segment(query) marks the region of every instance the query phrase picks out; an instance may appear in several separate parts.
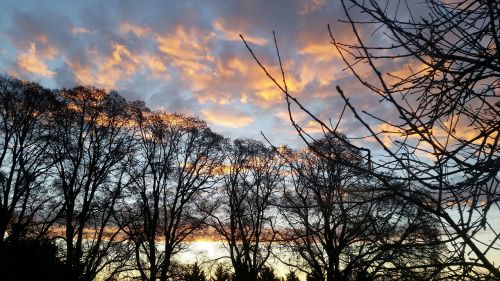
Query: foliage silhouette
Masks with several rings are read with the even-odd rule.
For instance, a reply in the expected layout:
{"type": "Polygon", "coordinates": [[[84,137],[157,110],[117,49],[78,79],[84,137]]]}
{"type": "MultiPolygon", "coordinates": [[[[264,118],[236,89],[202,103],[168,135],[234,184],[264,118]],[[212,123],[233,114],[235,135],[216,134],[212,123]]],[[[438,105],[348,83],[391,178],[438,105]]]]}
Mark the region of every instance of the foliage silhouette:
{"type": "Polygon", "coordinates": [[[0,246],[0,263],[2,266],[2,280],[11,281],[26,281],[30,280],[51,281],[75,280],[77,276],[72,276],[69,269],[64,262],[60,260],[57,254],[58,250],[57,246],[50,240],[21,239],[14,241],[7,241],[0,246]]]}
{"type": "Polygon", "coordinates": [[[209,280],[214,281],[230,281],[231,279],[231,275],[227,270],[226,268],[219,264],[216,268],[211,279],[209,280]]]}
{"type": "Polygon", "coordinates": [[[190,268],[190,272],[184,275],[184,280],[187,281],[205,281],[207,280],[204,272],[197,263],[194,263],[190,268]]]}
{"type": "Polygon", "coordinates": [[[295,271],[290,271],[286,276],[285,281],[300,281],[300,280],[296,274],[295,271]]]}
{"type": "Polygon", "coordinates": [[[260,281],[279,281],[281,280],[277,277],[276,276],[273,269],[269,267],[263,267],[260,271],[257,280],[260,281]]]}

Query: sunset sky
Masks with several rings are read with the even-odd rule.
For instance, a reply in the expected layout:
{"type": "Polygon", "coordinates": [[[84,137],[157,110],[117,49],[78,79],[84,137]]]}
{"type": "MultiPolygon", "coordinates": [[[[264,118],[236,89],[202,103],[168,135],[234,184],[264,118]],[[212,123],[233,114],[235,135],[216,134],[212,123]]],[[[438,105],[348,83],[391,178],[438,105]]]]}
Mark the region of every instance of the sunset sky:
{"type": "MultiPolygon", "coordinates": [[[[335,124],[342,105],[334,88],[340,85],[361,109],[381,108],[378,99],[368,94],[344,68],[330,41],[326,24],[332,24],[335,37],[342,42],[352,42],[350,27],[337,21],[344,16],[338,1],[313,0],[259,1],[49,1],[2,1],[0,21],[0,72],[23,79],[37,81],[50,88],[72,87],[81,84],[116,90],[130,100],[142,99],[150,108],[196,115],[205,120],[217,131],[229,137],[251,137],[261,140],[261,130],[275,143],[300,143],[288,119],[283,96],[254,62],[238,35],[243,34],[259,57],[277,74],[277,62],[271,32],[276,31],[291,93],[300,99],[313,112],[324,120],[331,118],[335,124]]],[[[357,122],[348,116],[341,125],[340,129],[355,137],[363,134],[357,122]]],[[[312,133],[318,128],[297,109],[295,118],[312,133]]]]}
{"type": "MultiPolygon", "coordinates": [[[[285,97],[256,63],[240,38],[241,34],[268,70],[281,82],[281,74],[273,38],[275,32],[290,94],[298,99],[315,116],[335,128],[345,104],[335,89],[340,87],[371,130],[370,135],[348,108],[338,128],[356,146],[369,149],[370,161],[353,177],[362,179],[352,185],[356,206],[389,197],[391,205],[399,205],[398,195],[427,213],[440,214],[442,233],[450,235],[453,247],[463,239],[483,251],[491,240],[498,247],[497,225],[500,225],[498,183],[498,114],[498,63],[491,59],[500,51],[483,45],[489,35],[461,33],[462,20],[455,27],[434,33],[434,22],[429,30],[418,24],[434,17],[421,1],[411,1],[401,9],[397,0],[391,1],[383,10],[388,22],[394,22],[413,35],[395,45],[386,26],[353,8],[350,12],[354,19],[365,23],[357,26],[356,30],[369,50],[360,56],[370,57],[381,77],[377,76],[365,59],[355,63],[356,74],[370,86],[389,85],[383,91],[385,100],[361,84],[350,71],[331,42],[328,24],[337,42],[357,44],[353,31],[338,0],[89,0],[0,0],[0,74],[37,82],[47,88],[59,89],[85,85],[117,91],[129,101],[142,100],[151,109],[197,116],[217,132],[229,138],[251,138],[265,142],[261,132],[275,145],[285,144],[294,148],[305,146],[290,122],[285,97]],[[363,191],[359,183],[377,178],[370,198],[359,196],[363,191]],[[472,56],[468,45],[479,45],[480,56],[472,56]],[[393,89],[397,77],[413,77],[393,89]],[[390,196],[385,195],[382,183],[390,187],[390,196]],[[454,52],[465,56],[464,60],[453,58],[454,52]],[[411,42],[420,42],[416,53],[411,42]],[[477,219],[477,223],[466,225],[467,215],[470,222],[477,219]],[[465,47],[455,43],[465,41],[465,47]]],[[[287,162],[287,171],[275,169],[277,175],[284,174],[283,205],[273,203],[275,208],[310,210],[309,201],[297,206],[287,202],[290,179],[302,174],[294,165],[295,159],[287,162]]],[[[322,147],[317,162],[321,164],[328,153],[328,170],[334,163],[350,169],[359,164],[343,165],[355,158],[349,149],[334,153],[322,147]]],[[[149,162],[144,168],[142,196],[148,190],[149,168],[158,165],[146,154],[122,152],[120,141],[112,155],[149,162]]],[[[314,137],[323,136],[323,131],[305,112],[294,106],[292,110],[295,121],[314,137]]],[[[193,262],[192,252],[206,251],[208,256],[220,253],[220,244],[211,244],[213,234],[193,241],[192,251],[184,258],[193,262]]],[[[57,147],[43,163],[64,167],[66,159],[53,138],[49,138],[51,147],[57,147]]],[[[328,194],[337,194],[340,204],[349,196],[351,183],[343,183],[347,188],[335,186],[328,194]]],[[[33,179],[31,173],[12,164],[16,172],[16,184],[33,179]]],[[[134,170],[120,158],[116,162],[132,182],[138,181],[134,170]]],[[[148,144],[164,136],[153,130],[136,139],[148,144]]],[[[498,266],[500,251],[493,246],[485,256],[498,266]]],[[[316,169],[314,160],[297,158],[307,171],[316,169]]],[[[122,195],[122,174],[118,177],[111,174],[110,179],[119,179],[118,192],[105,191],[114,196],[122,195]]],[[[235,164],[224,158],[215,171],[223,171],[235,164]]],[[[474,261],[474,256],[462,254],[447,261],[474,261]]],[[[195,167],[199,161],[186,156],[183,167],[195,167]]],[[[56,214],[69,213],[70,203],[65,202],[56,214]]],[[[130,201],[139,206],[147,206],[149,197],[143,196],[144,200],[130,201]]],[[[464,30],[477,30],[483,22],[477,21],[464,30]]],[[[321,179],[310,179],[305,182],[316,181],[320,187],[329,186],[321,179]]],[[[59,119],[39,119],[42,125],[54,120],[59,129],[59,119]]],[[[54,166],[62,178],[67,177],[64,169],[54,166]]],[[[35,196],[27,187],[22,189],[26,197],[35,196]]],[[[176,173],[179,185],[184,179],[183,171],[176,173]]],[[[459,12],[443,9],[442,15],[454,15],[459,12]]],[[[197,198],[201,191],[195,190],[187,197],[197,198]]],[[[13,222],[24,222],[13,215],[18,211],[10,213],[13,222]]],[[[111,211],[122,210],[112,206],[106,209],[112,219],[111,211]]],[[[86,167],[72,166],[74,170],[87,172],[86,167]]],[[[210,213],[215,218],[217,213],[209,208],[201,214],[210,213]]],[[[325,206],[323,201],[311,202],[317,207],[325,206]]],[[[277,220],[292,221],[280,213],[277,220]]],[[[393,220],[382,216],[384,225],[393,220]]],[[[72,145],[64,145],[65,151],[72,151],[72,145]]],[[[44,187],[33,177],[34,186],[44,187]]],[[[475,1],[463,1],[473,8],[475,1]]],[[[42,166],[44,170],[51,172],[52,166],[42,166]]],[[[243,183],[247,189],[246,175],[242,175],[243,183]]],[[[372,229],[372,213],[367,216],[372,229]]],[[[373,212],[390,213],[382,208],[373,212]]],[[[44,171],[52,182],[54,176],[44,171]]],[[[110,148],[115,140],[107,140],[110,148]]],[[[96,140],[91,145],[101,147],[96,140]]],[[[10,140],[6,138],[4,150],[10,140]]]]}

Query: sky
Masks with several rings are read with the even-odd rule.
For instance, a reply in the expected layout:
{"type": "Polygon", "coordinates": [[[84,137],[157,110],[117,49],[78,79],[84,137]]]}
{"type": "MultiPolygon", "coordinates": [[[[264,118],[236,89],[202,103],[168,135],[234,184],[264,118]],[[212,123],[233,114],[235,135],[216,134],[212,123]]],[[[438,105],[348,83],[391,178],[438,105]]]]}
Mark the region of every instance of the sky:
{"type": "MultiPolygon", "coordinates": [[[[143,100],[150,109],[195,115],[205,120],[214,130],[232,138],[253,138],[264,142],[261,132],[274,144],[304,145],[290,123],[284,97],[257,65],[239,37],[241,33],[260,59],[276,77],[280,78],[272,32],[275,31],[290,91],[296,97],[316,116],[335,125],[342,111],[343,103],[335,89],[339,85],[357,109],[367,111],[385,120],[396,120],[398,115],[376,96],[363,87],[348,70],[331,44],[327,27],[329,23],[337,42],[354,43],[351,27],[338,21],[345,17],[339,1],[315,0],[282,0],[224,1],[220,0],[146,1],[113,0],[97,1],[0,0],[0,73],[38,82],[49,88],[73,87],[77,85],[90,85],[117,91],[129,100],[143,100]]],[[[363,136],[367,133],[348,111],[339,126],[340,131],[352,138],[363,136]]],[[[382,67],[384,73],[403,74],[415,63],[404,58],[386,62],[382,67]]],[[[318,133],[318,126],[299,110],[293,108],[294,118],[310,133],[318,133]]],[[[370,148],[381,148],[371,139],[365,139],[360,145],[370,148]]],[[[368,38],[373,30],[361,30],[361,35],[368,38]]],[[[384,124],[375,124],[375,131],[384,130],[384,124]]],[[[370,40],[384,42],[385,38],[372,36],[370,40]]],[[[368,69],[362,74],[369,78],[373,73],[368,69]]],[[[423,10],[413,9],[416,17],[423,10]]],[[[459,131],[466,136],[466,127],[459,131]]]]}
{"type": "MultiPolygon", "coordinates": [[[[243,35],[257,55],[273,74],[280,78],[272,32],[276,33],[290,92],[312,112],[323,120],[336,123],[343,105],[334,87],[340,85],[358,108],[388,114],[378,100],[368,93],[345,68],[330,41],[326,24],[331,24],[334,35],[340,42],[353,42],[351,27],[339,22],[344,13],[337,1],[316,0],[194,1],[56,1],[38,0],[16,1],[0,0],[0,72],[27,80],[36,81],[49,88],[72,87],[78,85],[92,85],[110,90],[116,90],[129,100],[143,100],[151,109],[195,115],[207,121],[214,130],[232,138],[248,137],[262,140],[261,131],[275,144],[297,144],[301,143],[289,120],[283,95],[264,74],[255,62],[239,37],[243,35]]],[[[352,116],[346,115],[339,129],[352,137],[360,136],[365,133],[352,116]]],[[[297,109],[293,109],[294,118],[311,133],[318,132],[318,126],[297,109]]]]}

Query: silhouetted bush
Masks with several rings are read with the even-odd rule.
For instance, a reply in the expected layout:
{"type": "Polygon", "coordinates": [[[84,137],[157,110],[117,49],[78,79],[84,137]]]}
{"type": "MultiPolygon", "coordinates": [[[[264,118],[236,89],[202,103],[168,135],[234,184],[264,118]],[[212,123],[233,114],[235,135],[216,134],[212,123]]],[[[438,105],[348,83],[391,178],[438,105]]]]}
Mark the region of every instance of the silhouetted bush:
{"type": "Polygon", "coordinates": [[[39,240],[23,239],[15,242],[9,241],[5,242],[0,250],[1,279],[5,281],[11,281],[34,280],[41,281],[76,280],[69,275],[69,271],[64,262],[59,259],[57,255],[58,249],[56,245],[51,241],[45,240],[39,240]]]}

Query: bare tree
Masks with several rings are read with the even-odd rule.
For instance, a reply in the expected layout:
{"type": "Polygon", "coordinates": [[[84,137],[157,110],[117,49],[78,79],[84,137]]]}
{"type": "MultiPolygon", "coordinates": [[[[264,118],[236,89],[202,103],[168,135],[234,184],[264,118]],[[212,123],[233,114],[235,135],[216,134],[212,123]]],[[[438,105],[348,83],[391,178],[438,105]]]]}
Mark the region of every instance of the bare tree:
{"type": "Polygon", "coordinates": [[[220,197],[218,199],[220,207],[216,212],[211,214],[210,224],[222,238],[228,251],[234,271],[233,280],[257,280],[259,272],[264,268],[271,254],[271,248],[276,238],[276,210],[273,206],[273,197],[283,184],[283,161],[273,150],[254,140],[236,140],[227,149],[226,165],[223,170],[223,181],[221,187],[220,197]]]}
{"type": "MultiPolygon", "coordinates": [[[[60,230],[65,245],[63,255],[74,277],[83,280],[93,280],[100,272],[111,278],[124,264],[124,254],[120,249],[124,240],[116,223],[113,223],[113,216],[116,203],[122,194],[124,169],[127,165],[126,161],[132,144],[127,115],[127,102],[116,93],[106,93],[102,90],[90,87],[78,87],[70,90],[63,90],[59,92],[63,106],[53,112],[54,121],[51,125],[51,133],[50,152],[54,160],[55,185],[59,192],[63,205],[60,211],[60,230]]],[[[54,229],[54,235],[58,235],[58,229],[54,229]]]]}
{"type": "Polygon", "coordinates": [[[419,266],[423,261],[432,260],[432,264],[439,264],[442,249],[434,220],[386,191],[374,178],[354,167],[366,165],[358,151],[346,146],[333,135],[328,136],[312,143],[314,149],[308,148],[295,151],[281,149],[281,155],[286,158],[289,164],[289,184],[284,191],[280,210],[287,226],[282,235],[283,249],[290,251],[289,261],[281,259],[286,263],[308,274],[310,280],[343,280],[406,277],[407,280],[422,279],[429,279],[435,271],[435,266],[427,270],[420,270],[419,266]],[[328,155],[327,159],[315,152],[322,151],[322,155],[328,155]],[[344,165],[345,160],[352,165],[344,165]],[[413,272],[410,268],[418,269],[413,272]]]}
{"type": "Polygon", "coordinates": [[[48,177],[48,171],[51,166],[51,161],[47,159],[46,151],[49,143],[49,134],[46,126],[49,121],[50,112],[56,102],[54,94],[48,90],[35,83],[23,82],[12,78],[0,77],[0,183],[1,187],[0,200],[0,246],[4,242],[7,234],[9,240],[16,240],[30,232],[33,236],[45,236],[51,223],[45,223],[53,217],[53,208],[48,208],[53,202],[53,196],[45,184],[48,177]],[[49,209],[47,212],[43,212],[44,208],[49,209]]]}
{"type": "MultiPolygon", "coordinates": [[[[498,224],[492,223],[492,218],[497,217],[500,211],[499,198],[499,159],[500,119],[499,74],[500,66],[499,45],[500,7],[498,1],[451,1],[429,0],[421,2],[406,1],[342,0],[341,4],[346,14],[346,23],[351,27],[357,43],[353,44],[343,44],[335,40],[335,36],[330,32],[332,43],[354,75],[372,92],[378,94],[387,107],[392,107],[398,120],[385,119],[366,112],[361,112],[339,86],[337,90],[347,107],[367,130],[385,152],[389,160],[368,159],[372,165],[368,171],[399,197],[428,213],[439,218],[443,239],[451,253],[450,258],[442,262],[442,278],[476,279],[500,278],[500,269],[494,262],[494,256],[500,252],[500,237],[498,224]],[[390,61],[405,62],[413,65],[396,74],[383,73],[390,61]],[[368,77],[360,72],[362,66],[371,68],[373,75],[368,77]],[[392,129],[379,130],[373,125],[374,120],[392,129]],[[403,181],[408,189],[403,193],[394,182],[403,181]],[[373,31],[374,37],[362,37],[367,29],[373,31]],[[385,173],[389,170],[394,172],[389,176],[385,173]],[[383,138],[384,133],[391,138],[383,138]],[[393,140],[388,143],[383,140],[393,140]]],[[[278,83],[257,60],[267,74],[285,94],[289,104],[296,103],[321,125],[326,132],[337,134],[337,127],[333,128],[309,112],[288,91],[283,71],[283,83],[278,83]]],[[[294,120],[290,110],[291,122],[306,141],[309,136],[294,120]]]]}
{"type": "Polygon", "coordinates": [[[222,163],[222,144],[224,140],[221,136],[211,131],[204,122],[199,119],[176,114],[151,112],[138,105],[133,122],[137,129],[137,144],[133,163],[128,170],[130,198],[125,202],[129,206],[124,208],[122,216],[128,238],[134,244],[135,252],[135,264],[142,280],[167,280],[173,257],[182,249],[183,243],[195,231],[201,228],[206,218],[205,211],[210,207],[206,202],[206,196],[216,182],[216,170],[222,163]]]}
{"type": "MultiPolygon", "coordinates": [[[[400,13],[394,13],[395,2],[392,9],[385,9],[375,1],[345,1],[344,6],[347,18],[359,43],[351,47],[332,40],[351,70],[367,87],[384,98],[400,116],[397,122],[385,121],[399,135],[392,144],[388,145],[381,141],[380,137],[375,137],[383,148],[393,160],[385,166],[403,171],[414,193],[413,198],[423,198],[413,203],[440,218],[448,241],[448,246],[453,252],[452,259],[446,262],[449,274],[463,276],[467,278],[500,278],[499,266],[493,263],[493,256],[499,253],[499,226],[489,221],[499,214],[499,158],[500,118],[499,96],[500,60],[499,52],[500,16],[500,5],[494,1],[466,1],[446,2],[429,0],[416,7],[427,12],[419,17],[413,15],[412,2],[402,6],[400,13]],[[366,39],[359,37],[360,24],[353,16],[346,4],[353,5],[381,25],[391,44],[367,48],[366,39]],[[401,59],[409,57],[412,66],[404,73],[396,75],[382,74],[381,63],[389,59],[401,59]],[[375,75],[377,81],[368,81],[360,76],[353,65],[358,61],[367,62],[375,75]],[[489,239],[481,239],[479,235],[486,235],[489,239]],[[348,47],[352,52],[345,52],[348,47]]],[[[367,126],[367,116],[363,117],[358,114],[358,119],[367,126]]],[[[368,126],[374,136],[379,132],[368,126]]]]}

